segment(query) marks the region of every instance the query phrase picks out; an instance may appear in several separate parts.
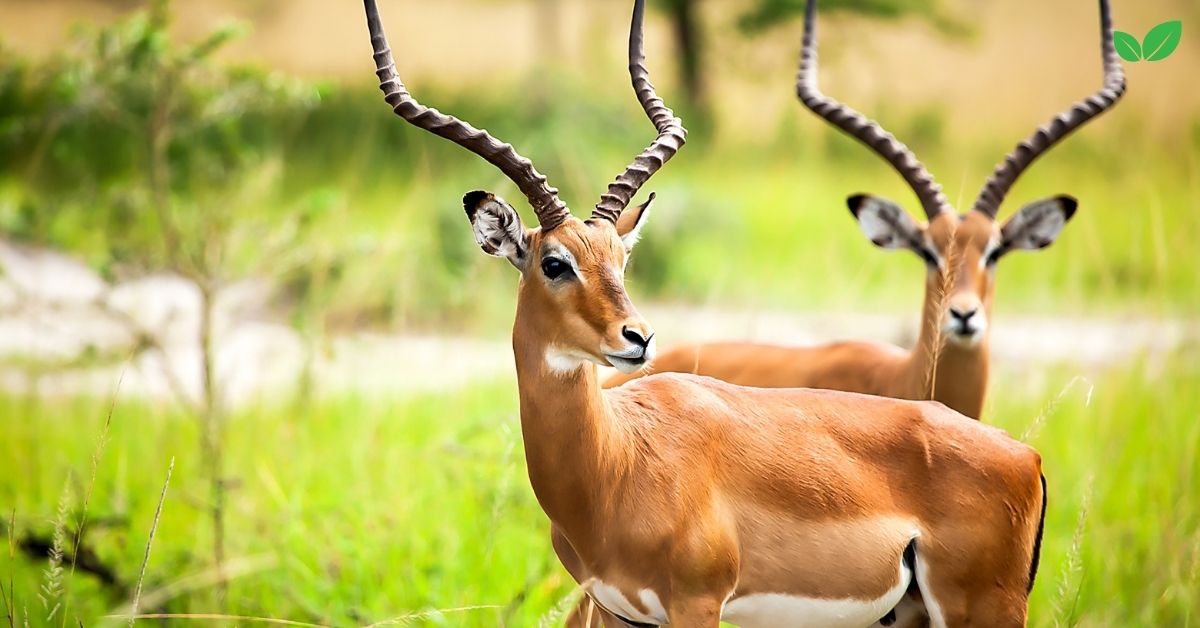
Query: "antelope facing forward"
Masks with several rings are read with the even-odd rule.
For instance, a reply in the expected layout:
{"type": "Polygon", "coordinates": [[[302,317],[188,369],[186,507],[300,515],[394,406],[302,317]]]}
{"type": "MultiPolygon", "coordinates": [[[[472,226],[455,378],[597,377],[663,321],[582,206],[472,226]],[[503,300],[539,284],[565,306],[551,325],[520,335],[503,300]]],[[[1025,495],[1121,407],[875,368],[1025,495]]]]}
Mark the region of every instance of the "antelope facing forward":
{"type": "MultiPolygon", "coordinates": [[[[1107,0],[1100,1],[1104,87],[1060,114],[1023,142],[997,167],[984,186],[971,211],[961,216],[952,209],[938,184],[910,150],[872,120],[821,93],[818,88],[815,20],[816,0],[807,3],[797,90],[800,101],[816,114],[869,147],[891,164],[915,192],[929,220],[920,225],[896,204],[883,198],[861,194],[848,197],[848,205],[866,237],[879,248],[911,250],[924,260],[927,269],[921,326],[916,344],[909,352],[891,345],[850,341],[812,347],[791,347],[735,342],[682,345],[664,353],[650,365],[650,372],[688,372],[712,376],[735,384],[765,387],[806,387],[834,389],[908,399],[935,399],[972,418],[981,417],[988,379],[988,323],[991,316],[995,263],[1010,251],[1041,249],[1051,244],[1076,210],[1077,200],[1065,194],[1027,204],[1001,226],[996,223],[998,208],[1016,179],[1034,160],[1081,125],[1112,107],[1125,91],[1124,76],[1113,47],[1111,18],[1107,0]]],[[[616,374],[604,385],[617,386],[641,374],[616,374]]]]}
{"type": "Polygon", "coordinates": [[[629,47],[630,72],[637,97],[659,135],[609,187],[587,221],[575,218],[531,162],[484,131],[416,102],[401,82],[373,0],[364,1],[377,70],[386,101],[405,121],[455,142],[497,166],[527,196],[541,227],[526,229],[514,207],[489,192],[471,191],[462,200],[477,241],[486,253],[505,258],[521,273],[513,335],[523,441],[531,486],[552,525],[554,547],[564,566],[608,614],[606,622],[716,628],[721,618],[745,626],[864,626],[885,617],[906,620],[927,610],[934,625],[1022,626],[1036,568],[1045,498],[1038,453],[997,430],[965,418],[941,405],[826,391],[742,388],[710,378],[679,374],[656,375],[620,389],[601,390],[597,364],[634,372],[654,355],[654,333],[629,300],[622,281],[625,266],[650,203],[626,209],[637,191],[683,144],[686,131],[654,91],[643,63],[642,28],[645,0],[635,0],[629,47]]]}

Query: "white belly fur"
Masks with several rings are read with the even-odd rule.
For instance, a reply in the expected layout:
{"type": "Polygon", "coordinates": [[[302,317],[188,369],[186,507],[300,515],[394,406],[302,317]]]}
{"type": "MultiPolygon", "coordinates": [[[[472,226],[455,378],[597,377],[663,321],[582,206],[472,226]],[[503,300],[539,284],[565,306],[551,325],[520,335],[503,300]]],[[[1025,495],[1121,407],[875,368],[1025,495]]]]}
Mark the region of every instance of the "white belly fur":
{"type": "Polygon", "coordinates": [[[845,599],[822,599],[774,593],[754,594],[733,598],[727,602],[722,611],[722,620],[744,628],[771,628],[785,626],[792,628],[862,628],[873,625],[901,602],[913,576],[910,569],[901,562],[897,584],[882,596],[873,600],[845,599]]]}
{"type": "Polygon", "coordinates": [[[645,612],[637,609],[618,588],[595,580],[589,587],[589,593],[601,607],[626,619],[649,624],[666,624],[668,619],[666,610],[655,592],[649,589],[641,589],[638,593],[639,600],[645,612]]]}

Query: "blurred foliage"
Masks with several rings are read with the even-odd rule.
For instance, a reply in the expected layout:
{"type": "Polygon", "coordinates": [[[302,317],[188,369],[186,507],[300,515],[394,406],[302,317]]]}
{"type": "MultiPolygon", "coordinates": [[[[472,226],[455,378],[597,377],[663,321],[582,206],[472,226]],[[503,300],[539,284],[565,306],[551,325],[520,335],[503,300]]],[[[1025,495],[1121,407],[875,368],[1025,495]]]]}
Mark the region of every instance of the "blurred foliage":
{"type": "MultiPolygon", "coordinates": [[[[688,114],[690,128],[703,132],[711,128],[713,123],[708,83],[708,78],[712,73],[707,61],[710,38],[705,37],[702,13],[698,8],[703,0],[666,0],[658,5],[668,16],[675,45],[674,57],[683,86],[682,112],[688,114]]],[[[971,26],[944,9],[941,0],[828,0],[823,6],[825,10],[842,11],[879,18],[894,19],[915,15],[929,21],[943,33],[961,36],[970,32],[971,26]]],[[[805,0],[757,0],[752,8],[738,16],[738,26],[744,33],[754,34],[782,23],[804,12],[805,0]]]]}
{"type": "Polygon", "coordinates": [[[16,237],[43,242],[84,253],[96,266],[129,265],[142,270],[177,266],[200,267],[211,238],[227,231],[234,219],[225,209],[232,194],[243,193],[266,174],[262,168],[280,153],[280,139],[316,101],[314,90],[283,76],[248,68],[222,66],[211,62],[212,55],[241,32],[237,26],[222,27],[195,43],[174,43],[168,36],[169,3],[157,0],[151,7],[107,27],[83,30],[64,52],[35,65],[8,54],[0,68],[0,168],[21,180],[18,198],[0,213],[0,227],[16,237]]]}
{"type": "MultiPolygon", "coordinates": [[[[959,35],[969,32],[970,28],[964,21],[947,11],[942,0],[827,0],[820,3],[819,11],[846,11],[879,18],[898,19],[914,15],[927,20],[944,33],[959,35]]],[[[756,0],[751,9],[740,16],[738,23],[740,28],[747,33],[755,33],[775,26],[795,17],[803,16],[807,0],[756,0]]]]}
{"type": "MultiPolygon", "coordinates": [[[[0,227],[7,236],[68,250],[113,277],[170,267],[181,249],[187,263],[212,266],[222,278],[262,277],[281,287],[288,305],[303,304],[325,324],[343,327],[411,325],[503,333],[492,318],[511,314],[514,279],[510,268],[477,252],[459,203],[466,190],[488,188],[525,207],[513,185],[480,158],[392,117],[365,69],[361,84],[309,86],[276,74],[217,64],[211,53],[237,32],[226,28],[200,42],[184,45],[165,38],[165,15],[144,12],[102,29],[84,29],[70,48],[47,61],[29,62],[10,54],[0,56],[0,227]],[[157,203],[152,145],[161,112],[169,113],[165,148],[170,193],[157,203]],[[180,234],[179,247],[164,242],[159,206],[180,234]]],[[[686,147],[649,185],[660,199],[630,268],[629,283],[635,297],[755,307],[918,310],[920,263],[866,245],[844,209],[845,195],[865,191],[888,195],[912,208],[911,194],[889,168],[855,141],[815,121],[798,106],[772,131],[750,134],[735,127],[714,135],[695,128],[686,147]]],[[[1200,223],[1195,155],[1200,154],[1200,122],[1167,141],[1147,136],[1141,118],[1120,107],[1041,159],[1014,190],[1013,203],[1058,192],[1077,195],[1084,208],[1058,243],[1046,252],[1016,256],[1000,268],[998,308],[1028,311],[1149,308],[1153,311],[1200,311],[1200,270],[1187,255],[1200,223]]],[[[422,101],[486,128],[533,160],[578,214],[587,212],[607,183],[654,135],[625,84],[597,85],[593,76],[565,73],[454,89],[418,78],[409,86],[422,101]]],[[[918,152],[957,203],[968,204],[986,174],[1027,129],[1012,130],[1010,121],[993,121],[966,135],[948,132],[941,104],[909,106],[893,97],[859,105],[918,152]]]]}
{"type": "Polygon", "coordinates": [[[209,492],[209,514],[214,522],[212,564],[219,573],[225,564],[225,488],[222,458],[224,435],[222,382],[216,381],[213,317],[216,290],[224,283],[243,274],[266,276],[287,271],[290,262],[282,253],[297,254],[309,221],[296,212],[247,213],[244,209],[265,198],[279,172],[280,137],[315,100],[313,90],[277,75],[211,63],[211,56],[237,34],[237,27],[222,27],[193,43],[181,44],[169,39],[169,0],[155,0],[148,8],[107,27],[85,31],[66,52],[39,66],[14,65],[4,71],[6,92],[0,161],[24,175],[15,211],[4,217],[4,228],[16,235],[83,252],[94,264],[114,274],[124,267],[137,274],[163,269],[189,278],[199,290],[200,308],[197,342],[201,383],[198,399],[177,395],[202,425],[199,441],[209,492]]]}

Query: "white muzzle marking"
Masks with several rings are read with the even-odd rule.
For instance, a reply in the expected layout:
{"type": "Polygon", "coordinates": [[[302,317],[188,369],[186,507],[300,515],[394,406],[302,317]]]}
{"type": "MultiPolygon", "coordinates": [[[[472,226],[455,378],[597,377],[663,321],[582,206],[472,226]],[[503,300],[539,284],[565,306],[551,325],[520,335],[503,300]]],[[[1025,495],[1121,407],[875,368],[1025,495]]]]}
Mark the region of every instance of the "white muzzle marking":
{"type": "Polygon", "coordinates": [[[988,327],[988,323],[985,312],[981,309],[977,309],[973,314],[964,321],[947,311],[943,321],[942,328],[943,336],[950,342],[956,345],[968,348],[978,345],[983,338],[988,327]]]}

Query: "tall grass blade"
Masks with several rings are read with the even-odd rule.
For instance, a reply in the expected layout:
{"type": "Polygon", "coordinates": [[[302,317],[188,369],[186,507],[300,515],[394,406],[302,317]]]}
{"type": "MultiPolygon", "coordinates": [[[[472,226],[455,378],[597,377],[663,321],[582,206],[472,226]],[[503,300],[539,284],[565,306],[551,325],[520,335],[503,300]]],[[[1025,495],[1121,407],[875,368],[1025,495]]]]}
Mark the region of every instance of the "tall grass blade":
{"type": "Polygon", "coordinates": [[[209,613],[151,613],[147,614],[109,615],[106,618],[128,618],[131,625],[135,619],[159,619],[204,621],[208,622],[219,621],[262,623],[277,625],[296,626],[307,628],[332,628],[327,625],[310,623],[290,620],[229,614],[209,613]]]}
{"type": "MultiPolygon", "coordinates": [[[[146,607],[157,608],[178,597],[194,591],[210,588],[221,582],[225,582],[272,568],[277,562],[274,556],[256,556],[229,560],[220,568],[210,567],[200,572],[184,576],[144,593],[141,599],[141,604],[146,607]]],[[[109,615],[115,617],[127,617],[133,610],[129,607],[123,607],[109,615]]]]}
{"type": "Polygon", "coordinates": [[[51,623],[62,606],[63,580],[63,571],[62,564],[67,537],[66,526],[69,515],[71,496],[70,484],[71,478],[69,473],[61,492],[55,518],[48,567],[43,571],[44,581],[38,595],[46,612],[46,623],[51,623]]]}
{"type": "Polygon", "coordinates": [[[1085,576],[1082,565],[1083,538],[1094,489],[1094,475],[1089,475],[1086,481],[1072,542],[1060,580],[1053,606],[1055,610],[1055,626],[1075,626],[1078,620],[1076,613],[1079,597],[1083,589],[1083,580],[1085,576]]]}
{"type": "Polygon", "coordinates": [[[15,588],[14,581],[13,572],[15,568],[15,542],[14,537],[15,531],[15,509],[12,509],[10,516],[7,538],[8,542],[9,568],[9,575],[8,592],[6,595],[0,586],[0,597],[3,597],[5,603],[6,617],[10,628],[16,628],[15,588]]]}
{"type": "Polygon", "coordinates": [[[448,614],[457,614],[488,610],[503,609],[501,605],[474,605],[452,608],[436,609],[414,612],[370,624],[363,628],[375,628],[379,626],[398,625],[408,625],[423,619],[436,619],[448,614]]]}
{"type": "MultiPolygon", "coordinates": [[[[588,586],[592,585],[593,579],[590,579],[577,586],[561,598],[555,605],[539,618],[538,628],[553,628],[562,624],[563,617],[581,601],[588,586]]],[[[594,605],[589,608],[585,619],[584,626],[589,627],[593,624],[591,620],[594,605]]]]}
{"type": "Polygon", "coordinates": [[[151,552],[154,537],[158,526],[175,461],[173,456],[170,461],[148,538],[131,607],[128,625],[132,627],[136,619],[145,575],[151,552]]]}
{"type": "Polygon", "coordinates": [[[1084,407],[1089,407],[1095,388],[1094,384],[1086,376],[1075,376],[1065,385],[1051,401],[1044,405],[1038,415],[1021,434],[1019,439],[1023,442],[1028,443],[1035,437],[1050,415],[1054,413],[1067,395],[1079,383],[1086,385],[1084,401],[1084,407]]]}
{"type": "MultiPolygon", "coordinates": [[[[926,399],[935,399],[938,366],[943,346],[943,339],[941,335],[942,322],[953,285],[953,270],[957,253],[955,242],[952,236],[945,254],[945,267],[939,269],[937,292],[934,296],[934,307],[933,320],[928,322],[931,327],[928,331],[928,338],[931,344],[927,348],[930,354],[928,371],[926,375],[927,391],[926,399]]],[[[922,324],[927,324],[923,319],[922,324]]]]}
{"type": "MultiPolygon", "coordinates": [[[[125,375],[125,371],[123,367],[111,397],[108,412],[91,459],[91,471],[88,483],[85,490],[74,538],[73,548],[67,580],[68,583],[73,579],[83,536],[87,522],[88,511],[98,471],[99,463],[108,440],[111,423],[120,389],[125,375]]],[[[65,628],[68,613],[64,609],[61,626],[65,628]]]]}

